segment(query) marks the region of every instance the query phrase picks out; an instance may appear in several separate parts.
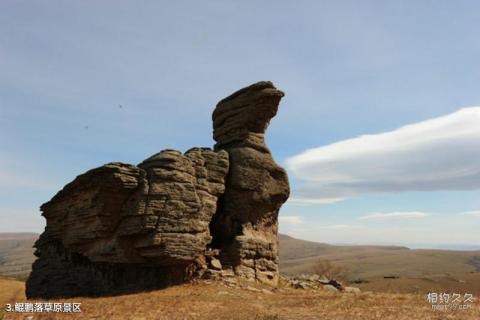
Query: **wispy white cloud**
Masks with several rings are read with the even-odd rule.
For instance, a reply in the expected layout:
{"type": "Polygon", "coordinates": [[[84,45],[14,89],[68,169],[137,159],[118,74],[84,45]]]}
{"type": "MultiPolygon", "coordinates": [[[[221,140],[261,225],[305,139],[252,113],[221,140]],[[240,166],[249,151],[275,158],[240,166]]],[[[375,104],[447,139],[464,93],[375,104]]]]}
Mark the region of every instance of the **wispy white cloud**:
{"type": "Polygon", "coordinates": [[[283,223],[294,224],[298,224],[303,223],[304,220],[302,216],[279,216],[279,221],[283,223]]]}
{"type": "Polygon", "coordinates": [[[408,212],[404,212],[378,213],[373,213],[360,217],[359,220],[374,219],[382,219],[401,218],[419,218],[426,217],[431,215],[433,214],[426,212],[414,211],[410,211],[408,212]]]}
{"type": "Polygon", "coordinates": [[[329,202],[333,199],[342,199],[365,193],[384,192],[452,190],[472,190],[480,188],[480,120],[480,107],[469,107],[445,116],[405,126],[393,131],[372,135],[366,135],[325,146],[308,150],[286,160],[287,166],[296,177],[304,182],[295,192],[295,197],[319,203],[323,201],[329,202]]]}
{"type": "Polygon", "coordinates": [[[480,217],[480,210],[476,210],[478,211],[470,211],[461,213],[461,215],[472,216],[476,217],[480,217]]]}
{"type": "Polygon", "coordinates": [[[358,228],[359,226],[348,225],[344,224],[336,224],[334,225],[320,225],[315,228],[320,229],[343,229],[358,228]]]}
{"type": "Polygon", "coordinates": [[[337,202],[346,199],[344,198],[323,198],[319,199],[299,198],[293,197],[288,199],[288,204],[295,205],[301,205],[322,204],[329,204],[337,202]]]}

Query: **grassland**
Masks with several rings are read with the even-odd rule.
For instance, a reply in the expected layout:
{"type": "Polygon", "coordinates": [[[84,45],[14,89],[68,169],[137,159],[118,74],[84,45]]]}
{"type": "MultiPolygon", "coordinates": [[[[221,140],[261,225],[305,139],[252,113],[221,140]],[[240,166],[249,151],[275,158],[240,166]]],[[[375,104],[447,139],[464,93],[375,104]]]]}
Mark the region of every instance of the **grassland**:
{"type": "MultiPolygon", "coordinates": [[[[244,288],[233,288],[202,282],[169,288],[163,290],[113,297],[64,299],[55,299],[48,302],[80,302],[82,314],[24,314],[4,313],[4,319],[25,319],[30,315],[34,319],[186,319],[230,319],[235,320],[252,319],[256,320],[305,319],[366,319],[398,320],[425,319],[454,319],[471,320],[480,318],[480,307],[478,302],[473,303],[471,309],[455,311],[433,311],[423,295],[418,294],[364,293],[357,294],[345,293],[333,293],[322,290],[282,289],[254,292],[244,288]]],[[[23,293],[24,283],[17,281],[0,279],[0,287],[8,289],[9,294],[0,294],[0,303],[26,302],[23,293]]]]}

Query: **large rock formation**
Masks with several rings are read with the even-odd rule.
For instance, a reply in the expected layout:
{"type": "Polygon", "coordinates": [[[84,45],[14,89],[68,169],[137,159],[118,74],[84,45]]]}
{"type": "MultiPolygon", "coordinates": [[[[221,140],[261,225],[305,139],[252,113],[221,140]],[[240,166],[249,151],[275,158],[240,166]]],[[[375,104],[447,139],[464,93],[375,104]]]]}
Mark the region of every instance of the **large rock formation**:
{"type": "Polygon", "coordinates": [[[219,102],[213,114],[214,139],[216,140],[215,150],[225,150],[229,153],[230,169],[226,184],[226,190],[220,202],[219,209],[213,220],[214,244],[221,249],[221,260],[223,264],[233,266],[236,274],[261,281],[275,284],[278,279],[278,246],[277,231],[278,211],[289,195],[289,186],[286,172],[275,163],[264,141],[264,134],[271,120],[276,114],[279,102],[284,94],[278,90],[269,82],[260,82],[237,92],[219,102]]]}
{"type": "Polygon", "coordinates": [[[278,279],[277,217],[279,209],[289,196],[288,178],[285,171],[275,163],[264,141],[264,134],[271,118],[275,116],[282,93],[269,82],[259,82],[235,93],[219,102],[213,114],[214,138],[217,142],[213,151],[207,148],[194,148],[184,153],[172,150],[164,150],[147,159],[137,166],[119,163],[110,163],[82,174],[41,207],[48,226],[35,244],[37,259],[27,283],[28,298],[91,295],[108,295],[159,288],[215,273],[222,269],[231,270],[238,276],[246,279],[275,285],[278,279]]]}

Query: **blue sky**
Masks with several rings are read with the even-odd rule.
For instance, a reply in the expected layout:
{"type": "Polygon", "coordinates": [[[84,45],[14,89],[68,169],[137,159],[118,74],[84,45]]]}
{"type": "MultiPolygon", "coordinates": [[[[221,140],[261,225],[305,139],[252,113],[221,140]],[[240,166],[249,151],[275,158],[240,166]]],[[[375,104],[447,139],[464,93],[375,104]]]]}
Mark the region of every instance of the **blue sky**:
{"type": "MultiPolygon", "coordinates": [[[[327,204],[291,201],[281,209],[281,231],[302,238],[325,242],[419,244],[479,244],[480,177],[474,160],[480,145],[475,125],[480,125],[479,110],[471,107],[469,115],[452,120],[462,108],[480,105],[480,53],[478,4],[471,1],[297,1],[288,3],[276,1],[141,1],[0,1],[0,182],[0,231],[42,231],[45,224],[37,208],[77,175],[91,168],[113,161],[137,163],[162,149],[173,148],[185,151],[193,146],[212,146],[211,113],[217,101],[239,88],[260,80],[271,80],[286,93],[277,116],[272,122],[266,137],[275,159],[289,170],[294,199],[306,194],[313,200],[322,198],[319,190],[326,188],[345,200],[327,204]],[[428,122],[440,116],[450,133],[448,143],[438,140],[438,132],[431,137],[439,144],[408,145],[405,159],[414,159],[421,153],[423,163],[409,162],[409,168],[389,164],[398,150],[385,153],[380,148],[366,155],[362,163],[369,163],[369,156],[387,154],[384,167],[380,172],[370,167],[372,180],[362,167],[356,168],[357,153],[347,155],[344,164],[326,172],[322,155],[333,156],[339,154],[329,145],[347,140],[345,147],[355,138],[369,146],[403,126],[417,124],[422,132],[431,133],[428,122]],[[429,175],[470,167],[469,182],[441,181],[419,192],[416,182],[430,158],[429,175]],[[408,184],[399,189],[391,188],[386,192],[370,187],[378,176],[412,172],[408,184]],[[334,188],[327,176],[362,178],[362,187],[334,188]],[[311,167],[305,164],[304,151],[321,148],[311,167]],[[468,136],[458,131],[463,127],[473,128],[468,136]],[[307,182],[310,171],[317,180],[307,182]],[[364,139],[366,135],[378,135],[371,139],[364,139]],[[361,218],[381,213],[374,218],[361,218]]],[[[385,144],[402,144],[413,135],[397,134],[385,144]]]]}

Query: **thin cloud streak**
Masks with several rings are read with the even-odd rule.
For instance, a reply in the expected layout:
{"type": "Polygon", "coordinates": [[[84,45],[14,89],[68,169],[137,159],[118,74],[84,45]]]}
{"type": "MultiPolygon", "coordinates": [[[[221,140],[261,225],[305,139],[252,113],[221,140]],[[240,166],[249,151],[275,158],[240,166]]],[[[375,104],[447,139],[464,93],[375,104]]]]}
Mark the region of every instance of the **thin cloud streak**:
{"type": "Polygon", "coordinates": [[[334,225],[322,225],[315,227],[318,229],[346,229],[357,228],[361,228],[361,226],[355,226],[343,224],[338,224],[334,225]]]}
{"type": "Polygon", "coordinates": [[[328,198],[316,199],[300,198],[292,197],[294,198],[289,198],[287,203],[293,205],[305,205],[330,204],[345,200],[345,198],[328,198]]]}
{"type": "Polygon", "coordinates": [[[402,212],[380,213],[372,213],[358,218],[359,220],[376,219],[388,219],[395,218],[393,219],[402,218],[420,218],[430,216],[433,214],[426,212],[412,211],[410,212],[402,212]]]}
{"type": "Polygon", "coordinates": [[[302,216],[279,216],[279,221],[282,223],[294,224],[298,224],[303,223],[304,220],[302,216]]]}
{"type": "Polygon", "coordinates": [[[460,215],[471,216],[476,217],[480,217],[480,210],[476,210],[478,211],[470,211],[461,213],[460,215]]]}

